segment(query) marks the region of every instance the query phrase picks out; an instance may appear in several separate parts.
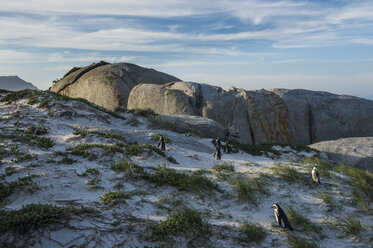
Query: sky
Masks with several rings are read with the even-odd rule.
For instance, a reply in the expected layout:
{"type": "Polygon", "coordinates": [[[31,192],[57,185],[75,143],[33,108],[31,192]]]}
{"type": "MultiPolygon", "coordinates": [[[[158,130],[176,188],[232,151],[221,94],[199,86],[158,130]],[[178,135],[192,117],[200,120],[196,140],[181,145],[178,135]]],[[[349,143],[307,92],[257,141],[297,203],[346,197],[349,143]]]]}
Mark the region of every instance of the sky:
{"type": "Polygon", "coordinates": [[[173,75],[183,80],[216,85],[227,89],[232,86],[249,90],[279,88],[318,90],[373,98],[373,0],[186,0],[104,0],[0,0],[0,76],[16,75],[42,89],[46,89],[51,86],[53,80],[60,78],[70,69],[75,66],[82,66],[103,60],[111,63],[120,62],[134,63],[144,67],[151,68],[173,75]]]}

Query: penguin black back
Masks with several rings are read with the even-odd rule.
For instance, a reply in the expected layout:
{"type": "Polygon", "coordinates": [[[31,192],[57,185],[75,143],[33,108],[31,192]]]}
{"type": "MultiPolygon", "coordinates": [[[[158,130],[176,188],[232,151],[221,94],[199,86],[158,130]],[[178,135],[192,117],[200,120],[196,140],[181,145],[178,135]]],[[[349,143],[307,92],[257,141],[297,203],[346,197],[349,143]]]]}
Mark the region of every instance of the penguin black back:
{"type": "Polygon", "coordinates": [[[288,219],[288,218],[283,210],[280,206],[280,205],[276,203],[270,208],[274,208],[274,212],[276,219],[276,220],[280,227],[284,226],[286,228],[291,229],[289,230],[293,231],[293,229],[288,219]]]}

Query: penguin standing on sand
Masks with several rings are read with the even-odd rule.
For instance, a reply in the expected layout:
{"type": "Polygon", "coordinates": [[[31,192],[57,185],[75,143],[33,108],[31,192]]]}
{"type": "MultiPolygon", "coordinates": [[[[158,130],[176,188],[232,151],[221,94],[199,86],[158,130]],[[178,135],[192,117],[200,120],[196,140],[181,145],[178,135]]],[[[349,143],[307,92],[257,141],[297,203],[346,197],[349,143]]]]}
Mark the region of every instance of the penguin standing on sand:
{"type": "Polygon", "coordinates": [[[318,171],[317,166],[314,166],[312,170],[311,175],[312,179],[315,183],[320,184],[320,177],[318,171]]]}
{"type": "Polygon", "coordinates": [[[216,159],[217,160],[221,160],[221,154],[220,147],[216,146],[215,146],[214,156],[216,159]]]}
{"type": "Polygon", "coordinates": [[[230,154],[230,148],[228,140],[227,142],[226,140],[225,145],[223,149],[223,151],[229,154],[230,154]]]}
{"type": "Polygon", "coordinates": [[[270,207],[274,209],[274,214],[277,222],[279,226],[290,229],[292,232],[293,230],[293,229],[285,213],[281,207],[280,208],[279,204],[276,203],[270,207]]]}
{"type": "Polygon", "coordinates": [[[158,146],[160,150],[161,149],[163,151],[165,151],[165,142],[163,136],[161,136],[159,142],[158,146]]]}
{"type": "Polygon", "coordinates": [[[215,147],[217,147],[220,151],[221,145],[221,143],[220,138],[216,138],[215,143],[215,147]]]}

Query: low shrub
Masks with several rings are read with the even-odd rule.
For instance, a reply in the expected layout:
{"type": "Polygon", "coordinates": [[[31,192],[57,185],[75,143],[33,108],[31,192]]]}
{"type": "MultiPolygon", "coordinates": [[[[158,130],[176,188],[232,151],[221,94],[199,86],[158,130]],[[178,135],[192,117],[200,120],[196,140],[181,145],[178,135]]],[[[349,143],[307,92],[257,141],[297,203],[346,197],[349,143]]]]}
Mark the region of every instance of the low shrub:
{"type": "Polygon", "coordinates": [[[359,235],[363,228],[363,226],[360,222],[358,218],[354,216],[349,216],[345,218],[341,218],[337,219],[336,223],[335,223],[337,227],[341,228],[346,235],[351,235],[355,237],[356,237],[359,235]]]}
{"type": "Polygon", "coordinates": [[[70,219],[72,215],[78,215],[86,213],[92,213],[96,212],[91,208],[81,207],[82,208],[68,207],[59,207],[51,205],[33,204],[28,205],[24,206],[19,210],[15,210],[7,211],[3,209],[0,209],[0,232],[3,233],[15,228],[19,232],[24,233],[28,232],[33,229],[36,229],[44,225],[62,220],[66,220],[70,219]]]}
{"type": "Polygon", "coordinates": [[[110,191],[101,196],[99,198],[103,204],[111,206],[113,206],[119,203],[125,196],[125,194],[124,193],[119,191],[113,192],[110,191]]]}
{"type": "Polygon", "coordinates": [[[160,223],[154,227],[154,234],[163,239],[170,235],[177,235],[181,233],[185,234],[185,235],[194,239],[200,238],[206,236],[209,232],[209,226],[203,219],[201,215],[198,211],[185,207],[180,209],[175,212],[170,214],[165,221],[160,221],[160,223]]]}
{"type": "Polygon", "coordinates": [[[290,248],[318,248],[318,245],[312,241],[300,237],[293,235],[295,236],[289,236],[288,241],[290,248]]]}
{"type": "Polygon", "coordinates": [[[5,198],[9,196],[18,188],[31,185],[33,181],[33,178],[37,177],[34,175],[29,175],[27,176],[22,178],[18,178],[18,180],[17,181],[13,181],[7,184],[0,183],[0,202],[2,202],[5,198]]]}
{"type": "Polygon", "coordinates": [[[266,187],[266,181],[263,177],[259,178],[250,179],[239,176],[238,176],[233,179],[232,179],[231,183],[233,187],[237,194],[238,199],[252,204],[256,206],[258,206],[259,200],[259,194],[265,195],[269,195],[268,194],[266,187]]]}
{"type": "Polygon", "coordinates": [[[151,134],[150,139],[151,137],[151,140],[155,141],[159,141],[161,136],[162,137],[163,137],[165,143],[171,143],[171,140],[164,135],[163,135],[159,133],[153,133],[155,134],[151,134]]]}
{"type": "Polygon", "coordinates": [[[264,228],[259,225],[252,224],[248,223],[241,223],[240,231],[240,235],[239,240],[242,242],[249,242],[247,243],[253,242],[260,243],[266,238],[267,234],[267,233],[264,228]]]}

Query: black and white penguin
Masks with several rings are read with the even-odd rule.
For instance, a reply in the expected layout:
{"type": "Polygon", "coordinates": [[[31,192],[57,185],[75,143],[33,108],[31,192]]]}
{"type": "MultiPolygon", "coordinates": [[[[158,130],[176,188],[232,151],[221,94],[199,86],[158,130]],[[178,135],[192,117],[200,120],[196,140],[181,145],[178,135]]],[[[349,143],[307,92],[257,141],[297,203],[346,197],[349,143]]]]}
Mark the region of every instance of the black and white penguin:
{"type": "Polygon", "coordinates": [[[317,166],[314,166],[312,170],[311,175],[312,179],[315,183],[320,184],[320,177],[318,171],[317,166]]]}
{"type": "Polygon", "coordinates": [[[281,207],[280,208],[279,204],[276,203],[270,207],[274,209],[274,214],[277,222],[279,226],[290,229],[292,232],[293,230],[293,229],[285,213],[281,207]]]}

